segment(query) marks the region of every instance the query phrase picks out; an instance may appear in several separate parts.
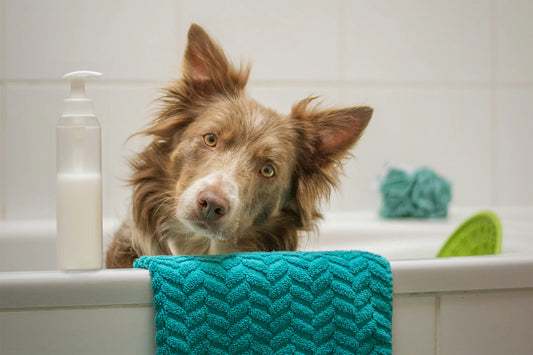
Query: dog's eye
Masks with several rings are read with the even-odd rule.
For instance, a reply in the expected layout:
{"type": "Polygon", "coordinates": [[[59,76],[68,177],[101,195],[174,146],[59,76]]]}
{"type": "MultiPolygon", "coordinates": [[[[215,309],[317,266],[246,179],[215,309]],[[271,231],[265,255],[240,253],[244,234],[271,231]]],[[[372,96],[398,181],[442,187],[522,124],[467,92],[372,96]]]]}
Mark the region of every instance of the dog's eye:
{"type": "Polygon", "coordinates": [[[275,170],[273,166],[269,164],[267,164],[263,166],[260,171],[263,176],[267,178],[270,178],[274,176],[275,174],[275,170]]]}
{"type": "Polygon", "coordinates": [[[204,143],[208,146],[211,147],[215,147],[217,143],[217,139],[215,135],[210,133],[203,136],[204,143]]]}

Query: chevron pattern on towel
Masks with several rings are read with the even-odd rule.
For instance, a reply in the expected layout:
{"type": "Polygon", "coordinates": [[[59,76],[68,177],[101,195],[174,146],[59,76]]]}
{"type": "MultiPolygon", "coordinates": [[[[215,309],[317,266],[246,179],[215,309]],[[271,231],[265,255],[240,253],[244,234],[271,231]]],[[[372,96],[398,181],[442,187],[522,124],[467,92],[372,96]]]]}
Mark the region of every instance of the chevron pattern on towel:
{"type": "Polygon", "coordinates": [[[392,278],[388,261],[378,255],[355,251],[333,251],[329,252],[265,252],[202,256],[168,256],[142,257],[135,262],[134,267],[149,269],[153,277],[152,286],[154,293],[157,354],[391,354],[392,278]]]}

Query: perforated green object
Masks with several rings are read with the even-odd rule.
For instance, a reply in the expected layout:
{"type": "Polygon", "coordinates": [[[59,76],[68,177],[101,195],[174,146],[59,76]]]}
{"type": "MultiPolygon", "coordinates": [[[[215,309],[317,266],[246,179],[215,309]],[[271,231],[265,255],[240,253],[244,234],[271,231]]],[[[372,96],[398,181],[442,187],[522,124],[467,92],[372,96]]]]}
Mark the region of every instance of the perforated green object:
{"type": "Polygon", "coordinates": [[[483,211],[472,216],[456,229],[454,233],[450,236],[436,257],[474,256],[481,255],[501,254],[502,232],[501,224],[497,215],[489,211],[483,211]]]}

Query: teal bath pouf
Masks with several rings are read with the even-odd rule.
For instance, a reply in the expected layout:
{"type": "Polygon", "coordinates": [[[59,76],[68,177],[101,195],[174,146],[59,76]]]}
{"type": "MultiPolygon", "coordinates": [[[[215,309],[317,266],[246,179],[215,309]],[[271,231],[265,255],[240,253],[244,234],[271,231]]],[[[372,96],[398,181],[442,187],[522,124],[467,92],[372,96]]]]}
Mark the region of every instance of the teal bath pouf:
{"type": "Polygon", "coordinates": [[[441,218],[447,216],[448,206],[452,198],[451,189],[451,184],[444,178],[428,168],[421,168],[411,173],[408,172],[404,169],[394,167],[390,167],[385,175],[380,182],[380,191],[382,195],[383,202],[380,212],[380,216],[387,218],[441,218]]]}

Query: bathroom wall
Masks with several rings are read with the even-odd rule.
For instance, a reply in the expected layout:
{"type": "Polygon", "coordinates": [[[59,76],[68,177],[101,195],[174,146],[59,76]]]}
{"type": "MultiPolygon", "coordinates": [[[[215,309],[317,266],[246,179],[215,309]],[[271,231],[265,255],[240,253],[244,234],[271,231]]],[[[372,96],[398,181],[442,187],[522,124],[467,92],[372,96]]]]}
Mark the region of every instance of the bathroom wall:
{"type": "Polygon", "coordinates": [[[187,29],[191,22],[199,23],[221,42],[234,61],[253,60],[253,67],[249,90],[258,100],[285,113],[289,112],[291,104],[311,94],[320,94],[329,105],[372,105],[376,111],[367,132],[354,151],[355,158],[347,164],[341,190],[332,197],[330,210],[377,209],[381,201],[374,182],[388,162],[432,167],[452,181],[455,205],[533,205],[533,141],[530,137],[533,125],[533,2],[526,0],[454,0],[431,2],[422,0],[392,1],[337,1],[275,0],[256,2],[209,0],[110,1],[106,0],[0,0],[0,220],[53,218],[55,214],[55,125],[69,90],[61,77],[66,72],[82,69],[101,71],[105,76],[89,83],[87,93],[94,99],[103,130],[104,214],[108,217],[125,215],[128,197],[126,158],[142,147],[143,139],[137,138],[125,143],[127,137],[144,126],[152,116],[157,89],[178,75],[187,29]]]}

